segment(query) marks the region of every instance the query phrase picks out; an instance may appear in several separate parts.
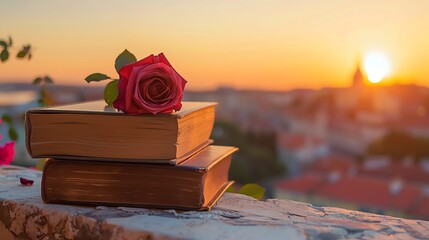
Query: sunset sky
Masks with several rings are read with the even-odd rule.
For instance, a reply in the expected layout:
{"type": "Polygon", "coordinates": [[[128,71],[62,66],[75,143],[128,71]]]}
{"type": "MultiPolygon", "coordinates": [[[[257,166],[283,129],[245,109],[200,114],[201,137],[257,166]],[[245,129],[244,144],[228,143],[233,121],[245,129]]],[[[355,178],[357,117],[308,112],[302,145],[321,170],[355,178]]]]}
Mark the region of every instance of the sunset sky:
{"type": "Polygon", "coordinates": [[[90,73],[101,72],[115,77],[113,64],[115,57],[126,48],[140,58],[155,53],[164,52],[178,72],[188,80],[190,89],[211,89],[220,85],[246,89],[268,89],[283,90],[299,87],[319,88],[325,86],[348,86],[359,55],[364,56],[374,51],[381,52],[389,59],[391,66],[390,81],[413,83],[429,85],[429,0],[380,0],[340,1],[316,0],[310,1],[270,0],[264,1],[242,0],[193,1],[189,0],[175,1],[160,0],[156,1],[47,1],[1,0],[0,40],[12,35],[16,48],[29,42],[35,48],[32,61],[24,61],[13,58],[0,65],[0,82],[11,81],[31,81],[35,76],[48,74],[59,83],[76,84],[86,84],[83,79],[90,73]]]}

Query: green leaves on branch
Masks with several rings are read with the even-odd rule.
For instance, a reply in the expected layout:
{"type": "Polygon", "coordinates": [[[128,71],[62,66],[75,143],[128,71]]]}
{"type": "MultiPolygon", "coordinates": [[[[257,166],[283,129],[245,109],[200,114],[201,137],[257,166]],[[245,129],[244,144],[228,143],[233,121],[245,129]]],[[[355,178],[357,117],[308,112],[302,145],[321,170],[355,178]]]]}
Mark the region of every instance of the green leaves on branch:
{"type": "Polygon", "coordinates": [[[11,125],[12,124],[12,120],[11,116],[7,114],[3,114],[2,116],[2,120],[8,124],[11,125]]]}
{"type": "MultiPolygon", "coordinates": [[[[117,89],[119,79],[113,79],[113,80],[109,82],[106,86],[104,90],[104,99],[108,106],[112,105],[115,100],[116,100],[118,93],[118,87],[117,89]]],[[[93,82],[99,82],[105,80],[112,79],[108,75],[100,73],[93,73],[85,78],[85,79],[88,83],[93,82]]]]}
{"type": "MultiPolygon", "coordinates": [[[[112,79],[113,80],[109,82],[106,86],[104,90],[104,99],[108,106],[111,106],[116,99],[118,95],[118,84],[119,80],[117,79],[113,79],[111,77],[105,74],[101,73],[93,73],[86,77],[85,81],[89,83],[92,82],[98,82],[110,79],[112,79]]],[[[130,52],[126,49],[115,59],[115,68],[118,73],[120,69],[124,66],[132,63],[137,61],[137,58],[130,52]]]]}
{"type": "Polygon", "coordinates": [[[14,141],[17,141],[18,139],[18,135],[15,129],[11,127],[10,127],[8,132],[9,136],[10,139],[14,141]]]}
{"type": "Polygon", "coordinates": [[[0,54],[0,61],[3,62],[7,61],[9,57],[9,53],[7,49],[5,49],[1,51],[0,54]]]}
{"type": "MultiPolygon", "coordinates": [[[[113,79],[115,80],[109,82],[106,86],[104,90],[104,99],[105,101],[109,106],[113,104],[114,100],[115,101],[118,94],[118,88],[117,90],[118,81],[117,79],[113,79]]],[[[100,73],[93,73],[85,78],[85,81],[89,83],[92,82],[99,82],[105,80],[112,79],[108,75],[100,73]]]]}
{"type": "Polygon", "coordinates": [[[231,185],[226,191],[226,192],[237,193],[249,196],[254,198],[258,200],[260,200],[262,199],[264,195],[266,190],[264,188],[257,184],[246,184],[240,188],[238,192],[236,192],[234,188],[231,185]]]}
{"type": "Polygon", "coordinates": [[[44,83],[45,84],[52,84],[54,81],[50,77],[46,75],[47,76],[42,77],[38,77],[33,80],[33,84],[35,85],[39,85],[44,83]]]}
{"type": "MultiPolygon", "coordinates": [[[[13,45],[13,41],[11,37],[9,36],[7,40],[0,40],[0,45],[2,48],[0,52],[0,61],[3,62],[7,61],[8,60],[10,55],[9,50],[9,48],[13,45]]],[[[16,56],[18,59],[22,59],[27,58],[29,61],[32,57],[31,49],[31,45],[29,44],[25,45],[23,45],[23,46],[16,56]]]]}
{"type": "Polygon", "coordinates": [[[43,80],[43,78],[39,77],[37,77],[37,78],[33,80],[33,84],[35,85],[39,85],[43,80]]]}
{"type": "Polygon", "coordinates": [[[104,98],[105,102],[109,105],[112,105],[113,103],[116,99],[118,95],[118,84],[119,80],[117,79],[115,79],[107,84],[104,90],[104,98]]]}
{"type": "Polygon", "coordinates": [[[49,76],[45,76],[44,78],[44,82],[48,84],[52,84],[53,82],[53,81],[49,76]]]}
{"type": "Polygon", "coordinates": [[[0,41],[0,47],[1,45],[3,49],[1,50],[0,55],[0,61],[3,62],[7,61],[9,57],[9,53],[8,48],[12,45],[12,41],[10,37],[9,38],[9,43],[5,42],[7,41],[1,40],[0,41]]]}
{"type": "MultiPolygon", "coordinates": [[[[115,80],[109,82],[106,86],[104,90],[104,99],[108,106],[112,105],[114,101],[115,101],[118,94],[118,88],[117,90],[118,81],[117,79],[113,79],[115,80]]],[[[85,78],[85,81],[89,83],[92,82],[99,82],[105,80],[112,79],[108,75],[100,73],[93,73],[85,78]]]]}
{"type": "Polygon", "coordinates": [[[26,57],[30,60],[32,56],[31,51],[31,46],[29,43],[28,45],[24,45],[20,51],[18,53],[16,57],[21,59],[26,57]]]}
{"type": "Polygon", "coordinates": [[[124,66],[137,61],[136,57],[126,49],[116,58],[115,63],[115,68],[118,73],[119,73],[119,70],[124,66]]]}
{"type": "Polygon", "coordinates": [[[7,41],[1,40],[0,41],[0,46],[4,47],[2,48],[4,49],[6,49],[10,46],[5,42],[7,41]]]}
{"type": "Polygon", "coordinates": [[[14,141],[17,141],[18,139],[18,135],[15,129],[12,124],[12,118],[11,116],[7,114],[3,114],[2,116],[2,120],[6,123],[7,123],[9,127],[8,134],[10,139],[14,141]]]}
{"type": "Polygon", "coordinates": [[[87,83],[93,82],[97,82],[109,79],[110,79],[112,78],[106,75],[107,74],[98,73],[95,73],[91,74],[85,78],[85,81],[89,82],[87,83]]]}
{"type": "Polygon", "coordinates": [[[38,102],[41,106],[48,106],[54,104],[54,101],[48,92],[45,87],[46,84],[50,84],[54,83],[54,82],[51,77],[47,76],[39,77],[38,77],[33,80],[33,84],[36,85],[41,85],[39,97],[38,102]]]}

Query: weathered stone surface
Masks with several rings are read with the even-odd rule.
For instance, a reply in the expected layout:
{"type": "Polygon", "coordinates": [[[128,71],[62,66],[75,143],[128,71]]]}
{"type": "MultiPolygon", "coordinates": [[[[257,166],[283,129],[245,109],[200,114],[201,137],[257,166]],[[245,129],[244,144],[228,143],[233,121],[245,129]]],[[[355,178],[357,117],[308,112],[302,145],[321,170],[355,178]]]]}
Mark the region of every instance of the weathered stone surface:
{"type": "Polygon", "coordinates": [[[259,201],[246,196],[235,194],[225,194],[211,212],[163,210],[123,207],[108,207],[102,206],[94,207],[50,204],[44,204],[40,198],[40,172],[16,167],[1,167],[0,172],[0,239],[144,239],[424,239],[429,238],[429,223],[424,221],[411,220],[328,207],[314,207],[309,204],[285,200],[274,199],[259,201]],[[20,186],[19,177],[24,177],[35,180],[34,186],[20,186]]]}

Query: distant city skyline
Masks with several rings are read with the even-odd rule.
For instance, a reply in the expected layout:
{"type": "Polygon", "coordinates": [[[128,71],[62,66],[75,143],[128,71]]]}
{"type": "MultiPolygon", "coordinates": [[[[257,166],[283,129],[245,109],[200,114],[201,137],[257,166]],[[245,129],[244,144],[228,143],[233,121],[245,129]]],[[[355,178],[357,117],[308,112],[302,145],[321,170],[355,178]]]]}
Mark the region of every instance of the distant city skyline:
{"type": "Polygon", "coordinates": [[[177,70],[189,81],[188,89],[193,90],[213,89],[223,85],[240,89],[283,90],[299,88],[341,87],[350,85],[355,68],[357,58],[376,52],[382,52],[390,62],[390,71],[381,84],[388,84],[394,82],[429,86],[429,69],[426,65],[429,60],[429,16],[427,12],[429,1],[420,0],[412,1],[392,0],[376,1],[282,1],[278,0],[262,1],[180,1],[180,5],[173,1],[164,0],[155,2],[131,1],[126,3],[111,1],[70,2],[46,0],[35,2],[5,0],[0,5],[3,10],[0,25],[0,40],[12,35],[15,45],[11,52],[14,56],[18,48],[24,44],[31,43],[34,48],[33,60],[29,61],[12,58],[7,62],[0,64],[0,82],[19,81],[29,82],[37,76],[47,74],[61,84],[85,85],[84,79],[89,73],[102,72],[115,77],[113,60],[126,47],[140,59],[150,54],[164,52],[177,70]]]}

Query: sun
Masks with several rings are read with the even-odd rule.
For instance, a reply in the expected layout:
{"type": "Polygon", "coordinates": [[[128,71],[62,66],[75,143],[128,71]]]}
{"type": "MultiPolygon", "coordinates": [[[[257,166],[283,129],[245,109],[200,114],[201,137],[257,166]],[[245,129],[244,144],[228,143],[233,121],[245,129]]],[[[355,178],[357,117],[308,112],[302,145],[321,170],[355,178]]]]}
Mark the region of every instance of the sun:
{"type": "Polygon", "coordinates": [[[383,53],[377,52],[373,52],[368,54],[364,57],[364,68],[370,82],[373,83],[378,83],[382,81],[384,77],[385,77],[390,73],[391,69],[390,63],[388,58],[383,53]]]}

